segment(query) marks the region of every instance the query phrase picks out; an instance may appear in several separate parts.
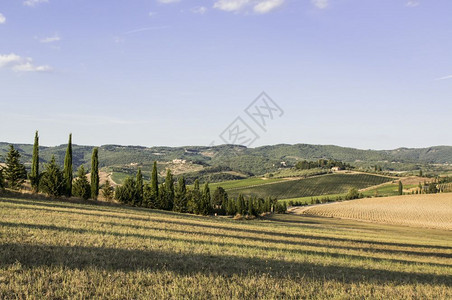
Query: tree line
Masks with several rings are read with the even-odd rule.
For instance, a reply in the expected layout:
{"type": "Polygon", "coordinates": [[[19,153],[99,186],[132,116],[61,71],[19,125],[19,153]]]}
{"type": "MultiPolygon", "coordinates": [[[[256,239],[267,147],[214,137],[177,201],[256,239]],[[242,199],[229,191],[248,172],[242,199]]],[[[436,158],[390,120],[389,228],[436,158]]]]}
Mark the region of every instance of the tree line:
{"type": "Polygon", "coordinates": [[[36,131],[34,141],[31,168],[30,172],[27,174],[25,166],[20,161],[21,156],[18,150],[11,144],[6,157],[6,167],[0,169],[0,188],[10,188],[14,190],[19,190],[28,177],[31,187],[33,193],[41,192],[54,197],[64,196],[69,197],[73,196],[85,199],[91,198],[97,200],[99,193],[98,149],[94,147],[91,162],[90,182],[88,181],[86,172],[83,165],[78,169],[76,178],[73,178],[72,153],[72,134],[70,134],[65,156],[63,169],[57,164],[54,156],[52,156],[50,161],[46,164],[43,172],[40,172],[39,157],[39,138],[38,131],[36,131]]]}
{"type": "Polygon", "coordinates": [[[115,188],[115,199],[122,203],[133,206],[143,207],[166,210],[170,210],[178,212],[206,215],[215,213],[221,215],[236,215],[236,214],[257,216],[266,213],[276,212],[281,213],[285,212],[287,208],[284,203],[280,205],[275,198],[268,197],[267,199],[252,197],[245,199],[243,195],[240,195],[236,198],[229,198],[227,192],[221,187],[217,187],[212,195],[208,181],[201,187],[198,179],[195,180],[192,188],[187,186],[184,176],[180,176],[176,183],[170,170],[168,168],[164,182],[158,183],[158,176],[157,163],[154,162],[150,180],[149,182],[144,182],[141,169],[138,170],[135,178],[130,176],[125,179],[124,184],[115,188]]]}
{"type": "MultiPolygon", "coordinates": [[[[134,177],[127,177],[122,185],[118,186],[114,189],[108,179],[101,190],[102,194],[107,201],[114,199],[126,205],[205,215],[213,214],[230,215],[252,215],[256,216],[266,213],[284,213],[287,208],[285,203],[281,204],[274,198],[269,197],[265,199],[254,197],[246,198],[242,195],[229,199],[227,192],[221,187],[217,187],[215,191],[211,193],[208,181],[201,187],[197,178],[192,187],[187,187],[185,176],[181,176],[176,180],[168,168],[164,182],[158,183],[158,177],[157,162],[154,162],[150,182],[144,182],[141,168],[134,177]]],[[[99,173],[98,148],[93,148],[89,182],[85,168],[82,164],[73,178],[72,153],[72,134],[70,134],[65,156],[63,169],[57,164],[54,155],[45,166],[44,170],[40,173],[39,156],[39,136],[36,130],[34,142],[31,169],[28,175],[25,167],[20,161],[21,154],[11,144],[6,159],[6,167],[0,169],[0,190],[6,187],[16,190],[20,189],[27,178],[29,179],[33,193],[41,192],[53,197],[76,197],[97,200],[99,193],[99,173]]]]}
{"type": "Polygon", "coordinates": [[[316,161],[306,161],[308,160],[299,161],[295,164],[295,168],[301,170],[305,170],[317,168],[325,168],[330,169],[333,167],[337,167],[344,170],[346,169],[348,170],[354,168],[349,164],[345,163],[341,161],[332,160],[320,159],[316,161]]]}

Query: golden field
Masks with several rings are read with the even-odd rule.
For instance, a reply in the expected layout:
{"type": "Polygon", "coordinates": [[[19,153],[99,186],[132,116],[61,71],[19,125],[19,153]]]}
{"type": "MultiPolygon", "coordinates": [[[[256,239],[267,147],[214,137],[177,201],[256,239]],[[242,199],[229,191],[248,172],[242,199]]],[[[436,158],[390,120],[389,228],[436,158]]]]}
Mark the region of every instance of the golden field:
{"type": "Polygon", "coordinates": [[[379,198],[368,198],[320,205],[309,208],[305,208],[298,210],[294,210],[295,213],[312,216],[330,217],[382,223],[389,224],[452,230],[452,193],[443,193],[441,194],[429,194],[398,196],[379,198]]]}

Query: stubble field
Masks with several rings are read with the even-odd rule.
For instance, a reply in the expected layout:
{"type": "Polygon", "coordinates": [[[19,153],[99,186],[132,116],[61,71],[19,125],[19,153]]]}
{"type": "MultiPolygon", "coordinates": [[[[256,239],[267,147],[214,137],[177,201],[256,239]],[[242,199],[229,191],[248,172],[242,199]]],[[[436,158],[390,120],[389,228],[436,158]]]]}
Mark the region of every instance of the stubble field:
{"type": "Polygon", "coordinates": [[[428,194],[400,196],[376,198],[366,198],[342,202],[338,202],[317,206],[299,211],[304,215],[339,218],[351,219],[363,221],[369,221],[390,224],[432,228],[448,230],[452,230],[452,193],[443,193],[441,194],[428,194]]]}
{"type": "Polygon", "coordinates": [[[178,299],[183,297],[201,299],[238,298],[305,298],[444,299],[452,298],[452,239],[449,231],[393,226],[316,217],[302,217],[294,215],[278,215],[266,220],[239,221],[223,218],[193,216],[161,211],[132,208],[0,197],[0,299],[51,299],[84,298],[123,299],[178,299]]]}

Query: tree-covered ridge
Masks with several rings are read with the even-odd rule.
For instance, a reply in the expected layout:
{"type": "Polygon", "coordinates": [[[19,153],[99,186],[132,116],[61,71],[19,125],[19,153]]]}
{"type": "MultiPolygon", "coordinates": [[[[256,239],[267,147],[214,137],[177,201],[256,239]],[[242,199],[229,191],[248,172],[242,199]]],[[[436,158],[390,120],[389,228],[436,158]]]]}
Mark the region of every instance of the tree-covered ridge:
{"type": "MultiPolygon", "coordinates": [[[[202,166],[205,174],[196,174],[192,177],[206,176],[206,178],[224,180],[240,178],[242,173],[246,176],[253,175],[260,175],[277,170],[283,162],[285,166],[294,166],[299,160],[315,161],[322,159],[335,160],[354,165],[374,166],[377,162],[386,169],[390,168],[407,170],[412,168],[417,164],[452,164],[452,146],[440,146],[415,149],[401,148],[393,150],[363,150],[330,145],[317,145],[299,144],[293,145],[281,144],[277,145],[252,148],[235,145],[225,145],[208,147],[200,146],[174,147],[153,147],[105,145],[99,147],[99,168],[108,167],[133,165],[150,166],[153,161],[164,162],[170,162],[178,160],[202,166]],[[237,172],[241,174],[233,174],[230,172],[237,172]]],[[[73,154],[72,161],[75,171],[82,163],[88,169],[90,168],[91,156],[94,146],[84,146],[73,144],[72,148],[73,154]]],[[[40,163],[48,163],[54,154],[58,164],[63,165],[67,144],[53,147],[39,147],[40,163]]],[[[15,144],[15,148],[21,153],[22,161],[29,167],[32,160],[33,145],[23,144],[15,144]]],[[[9,147],[7,143],[0,143],[0,162],[4,162],[9,147]]],[[[144,172],[143,176],[151,175],[144,172]]]]}

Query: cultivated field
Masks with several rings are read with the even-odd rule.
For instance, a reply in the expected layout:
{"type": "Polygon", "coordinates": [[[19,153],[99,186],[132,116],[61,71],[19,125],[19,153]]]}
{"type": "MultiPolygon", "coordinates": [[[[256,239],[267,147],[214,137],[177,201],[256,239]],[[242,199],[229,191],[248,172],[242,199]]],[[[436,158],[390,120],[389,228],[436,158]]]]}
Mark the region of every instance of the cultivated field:
{"type": "Polygon", "coordinates": [[[317,218],[292,215],[278,215],[267,220],[237,221],[226,218],[202,217],[135,208],[66,203],[43,200],[30,200],[0,197],[0,299],[65,299],[69,298],[140,299],[194,298],[201,299],[233,298],[240,299],[308,298],[313,299],[339,298],[374,299],[450,299],[452,295],[452,238],[449,231],[385,225],[327,218],[317,218]]]}
{"type": "Polygon", "coordinates": [[[440,194],[434,194],[412,195],[378,198],[367,198],[342,202],[338,202],[301,209],[294,209],[293,212],[298,212],[306,215],[328,217],[342,218],[383,223],[422,227],[435,228],[448,230],[452,230],[452,193],[444,193],[440,194]]]}
{"type": "Polygon", "coordinates": [[[255,196],[265,198],[268,196],[276,197],[279,199],[283,199],[305,197],[346,193],[351,188],[355,188],[360,189],[388,182],[393,180],[393,178],[376,175],[359,173],[355,174],[331,174],[312,177],[304,179],[289,180],[279,181],[275,183],[249,187],[237,188],[229,190],[227,189],[229,195],[234,197],[241,193],[248,196],[255,196]]]}

